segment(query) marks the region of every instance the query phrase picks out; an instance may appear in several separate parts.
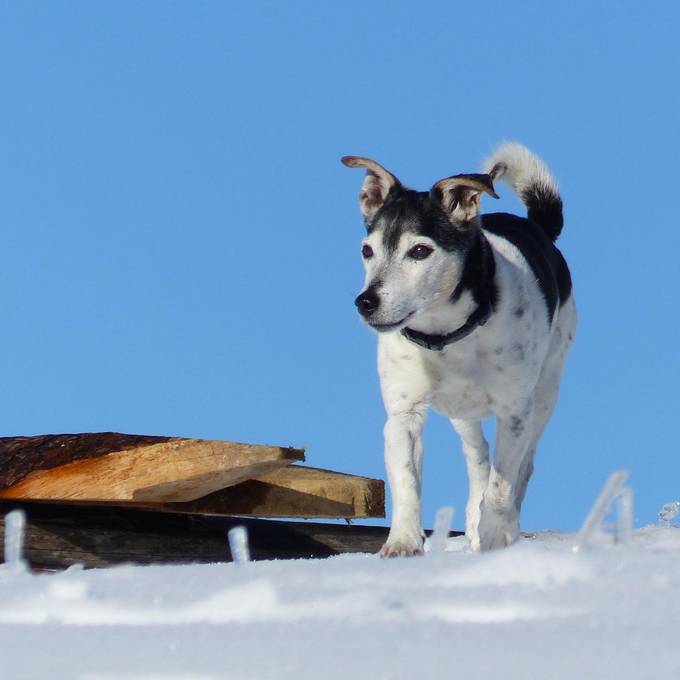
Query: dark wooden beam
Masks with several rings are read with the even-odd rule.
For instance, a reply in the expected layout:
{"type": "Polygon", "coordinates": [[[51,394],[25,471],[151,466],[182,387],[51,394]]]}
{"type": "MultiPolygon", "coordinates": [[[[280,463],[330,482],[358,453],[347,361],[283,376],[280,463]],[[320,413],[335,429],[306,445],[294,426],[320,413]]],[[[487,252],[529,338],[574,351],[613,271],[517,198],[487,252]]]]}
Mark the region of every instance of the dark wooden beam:
{"type": "Polygon", "coordinates": [[[2,500],[0,504],[0,545],[4,540],[4,514],[15,508],[23,508],[27,517],[27,530],[25,554],[32,567],[40,569],[62,569],[74,564],[82,564],[87,567],[101,567],[125,563],[143,564],[206,563],[227,561],[231,559],[227,538],[228,529],[242,524],[248,531],[251,555],[254,560],[272,559],[323,558],[342,553],[376,553],[387,537],[388,527],[308,522],[289,522],[263,519],[232,517],[219,517],[152,511],[130,508],[65,503],[29,502],[2,500]]]}

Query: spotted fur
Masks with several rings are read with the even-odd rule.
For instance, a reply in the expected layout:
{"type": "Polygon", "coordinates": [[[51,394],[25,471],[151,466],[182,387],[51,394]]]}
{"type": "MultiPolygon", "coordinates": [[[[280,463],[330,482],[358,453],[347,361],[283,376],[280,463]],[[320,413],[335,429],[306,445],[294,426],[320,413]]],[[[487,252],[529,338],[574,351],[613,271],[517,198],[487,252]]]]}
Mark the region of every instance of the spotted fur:
{"type": "Polygon", "coordinates": [[[386,467],[393,501],[392,525],[382,555],[412,555],[421,552],[423,543],[421,523],[422,431],[429,407],[447,416],[460,436],[469,476],[469,495],[466,511],[466,533],[474,549],[485,550],[507,546],[518,536],[520,509],[532,471],[537,443],[555,405],[564,362],[576,332],[576,315],[568,267],[553,242],[562,228],[562,202],[555,182],[543,162],[519,144],[503,145],[493,154],[483,175],[460,175],[437,182],[429,192],[411,191],[373,160],[346,156],[343,163],[368,170],[360,200],[368,231],[363,246],[366,270],[365,288],[355,302],[366,322],[378,333],[378,368],[387,418],[384,430],[386,467]],[[527,205],[528,218],[504,214],[478,215],[482,192],[494,196],[493,179],[504,179],[527,205]],[[401,332],[405,327],[424,335],[447,335],[465,324],[483,304],[491,306],[491,315],[462,339],[435,352],[412,342],[401,332]],[[497,435],[492,463],[480,422],[491,415],[497,418],[497,435]]]}

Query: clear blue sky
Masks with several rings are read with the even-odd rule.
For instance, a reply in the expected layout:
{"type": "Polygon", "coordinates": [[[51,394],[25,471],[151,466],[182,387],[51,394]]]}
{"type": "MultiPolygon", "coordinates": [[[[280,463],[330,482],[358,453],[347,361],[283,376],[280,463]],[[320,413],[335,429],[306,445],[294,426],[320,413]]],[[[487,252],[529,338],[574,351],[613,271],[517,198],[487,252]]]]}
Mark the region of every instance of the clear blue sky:
{"type": "MultiPolygon", "coordinates": [[[[680,228],[674,208],[680,143],[678,134],[677,37],[680,9],[673,2],[369,3],[296,2],[13,2],[0,4],[0,87],[1,360],[0,435],[109,430],[307,445],[309,464],[381,477],[383,411],[375,368],[375,338],[360,322],[352,303],[362,284],[357,194],[362,174],[340,166],[341,154],[375,157],[411,186],[425,188],[446,175],[477,169],[481,158],[504,137],[519,140],[542,155],[556,174],[564,195],[566,224],[560,244],[572,267],[581,327],[566,373],[559,407],[543,440],[522,518],[524,529],[575,529],[611,469],[631,468],[639,523],[653,522],[660,504],[680,496],[680,456],[675,429],[678,417],[678,307],[680,228]]],[[[433,414],[426,433],[424,520],[429,525],[438,506],[452,504],[462,513],[466,497],[465,471],[458,439],[444,419],[433,414]]],[[[493,209],[522,210],[505,189],[493,209]]]]}

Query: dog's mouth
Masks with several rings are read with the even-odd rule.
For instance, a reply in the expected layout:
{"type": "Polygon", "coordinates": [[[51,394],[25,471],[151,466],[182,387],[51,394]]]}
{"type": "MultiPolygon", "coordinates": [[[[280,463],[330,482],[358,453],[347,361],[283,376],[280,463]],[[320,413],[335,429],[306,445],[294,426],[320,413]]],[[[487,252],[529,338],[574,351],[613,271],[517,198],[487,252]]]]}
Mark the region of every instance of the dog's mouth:
{"type": "Polygon", "coordinates": [[[399,321],[391,323],[381,324],[376,323],[372,322],[368,322],[372,329],[380,333],[388,332],[399,328],[404,326],[409,319],[413,316],[415,312],[411,312],[399,321]]]}

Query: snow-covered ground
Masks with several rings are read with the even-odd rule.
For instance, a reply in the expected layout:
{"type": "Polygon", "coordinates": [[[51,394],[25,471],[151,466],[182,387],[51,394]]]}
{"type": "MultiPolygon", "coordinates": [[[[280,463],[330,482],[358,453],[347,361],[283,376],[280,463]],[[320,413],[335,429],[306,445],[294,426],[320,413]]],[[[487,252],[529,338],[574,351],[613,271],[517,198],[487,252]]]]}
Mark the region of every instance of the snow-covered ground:
{"type": "Polygon", "coordinates": [[[0,567],[0,679],[5,680],[42,679],[141,680],[331,678],[493,678],[531,680],[608,678],[669,680],[680,677],[680,528],[650,527],[635,531],[633,544],[572,551],[573,537],[545,532],[505,550],[483,555],[469,553],[465,539],[450,539],[446,552],[432,552],[421,558],[382,560],[373,555],[344,556],[331,559],[162,567],[123,567],[85,571],[75,568],[59,574],[29,575],[0,567]]]}

